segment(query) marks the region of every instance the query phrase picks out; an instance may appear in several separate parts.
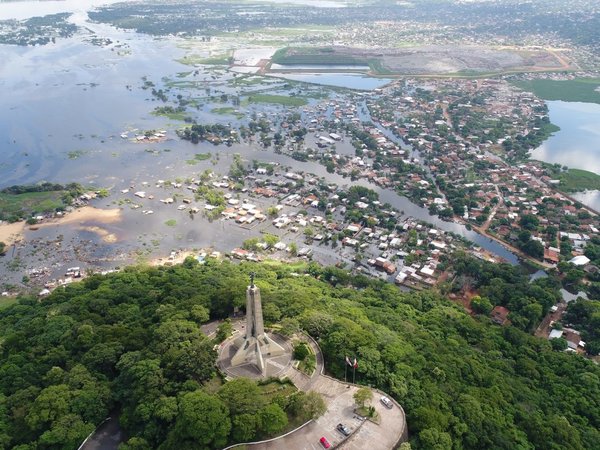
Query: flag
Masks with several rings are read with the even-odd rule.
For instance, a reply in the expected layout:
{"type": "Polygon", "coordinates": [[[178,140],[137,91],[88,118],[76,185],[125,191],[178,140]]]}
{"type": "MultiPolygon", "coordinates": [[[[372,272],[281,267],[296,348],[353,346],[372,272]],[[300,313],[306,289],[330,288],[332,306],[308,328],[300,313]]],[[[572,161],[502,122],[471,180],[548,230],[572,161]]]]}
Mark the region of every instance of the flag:
{"type": "Polygon", "coordinates": [[[358,363],[356,358],[354,358],[352,366],[355,370],[358,366],[358,363]]]}
{"type": "Polygon", "coordinates": [[[348,356],[346,356],[345,359],[347,364],[352,367],[353,366],[352,362],[348,356]]]}

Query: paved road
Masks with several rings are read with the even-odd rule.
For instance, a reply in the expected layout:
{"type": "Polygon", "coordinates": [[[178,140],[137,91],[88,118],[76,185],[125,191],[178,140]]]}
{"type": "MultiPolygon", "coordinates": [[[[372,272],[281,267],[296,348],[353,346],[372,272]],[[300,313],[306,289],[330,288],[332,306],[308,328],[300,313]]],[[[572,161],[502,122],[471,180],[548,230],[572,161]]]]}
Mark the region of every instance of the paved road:
{"type": "Polygon", "coordinates": [[[119,425],[117,418],[110,418],[99,427],[94,434],[84,445],[80,447],[80,450],[117,450],[120,443],[125,441],[125,437],[119,425]]]}

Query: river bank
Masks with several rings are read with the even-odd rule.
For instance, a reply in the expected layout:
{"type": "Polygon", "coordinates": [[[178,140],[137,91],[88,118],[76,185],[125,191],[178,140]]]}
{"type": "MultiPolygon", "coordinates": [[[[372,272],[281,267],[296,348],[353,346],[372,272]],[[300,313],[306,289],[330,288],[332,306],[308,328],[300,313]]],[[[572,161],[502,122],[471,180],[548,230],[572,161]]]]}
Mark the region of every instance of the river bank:
{"type": "Polygon", "coordinates": [[[121,209],[102,209],[90,206],[85,206],[77,209],[60,217],[55,217],[33,225],[28,225],[23,221],[12,223],[0,223],[0,242],[4,242],[8,246],[25,241],[26,231],[35,231],[46,228],[77,224],[82,227],[82,229],[96,233],[102,236],[106,236],[105,230],[98,226],[85,226],[86,223],[108,224],[117,222],[121,220],[121,209]]]}

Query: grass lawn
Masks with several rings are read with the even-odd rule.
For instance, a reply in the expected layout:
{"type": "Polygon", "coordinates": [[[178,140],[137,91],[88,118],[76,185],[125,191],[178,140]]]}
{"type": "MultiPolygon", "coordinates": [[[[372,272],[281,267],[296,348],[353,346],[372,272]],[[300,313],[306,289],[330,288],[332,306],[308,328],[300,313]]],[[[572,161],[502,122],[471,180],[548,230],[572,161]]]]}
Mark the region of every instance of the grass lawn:
{"type": "Polygon", "coordinates": [[[542,79],[519,81],[514,81],[511,83],[522,89],[533,93],[537,96],[545,100],[558,100],[576,102],[587,102],[600,103],[600,92],[597,90],[600,86],[600,78],[575,78],[577,79],[560,81],[542,79]]]}
{"type": "Polygon", "coordinates": [[[31,192],[20,194],[14,194],[0,193],[0,218],[7,218],[13,215],[22,215],[19,213],[24,213],[28,215],[35,213],[41,213],[53,211],[63,205],[61,198],[65,191],[50,191],[48,192],[31,192]]]}
{"type": "Polygon", "coordinates": [[[600,190],[600,175],[595,173],[579,169],[569,169],[568,171],[563,173],[559,176],[560,182],[559,189],[569,192],[574,192],[586,190],[600,190]]]}
{"type": "Polygon", "coordinates": [[[280,396],[287,397],[294,393],[298,390],[290,381],[285,382],[271,381],[270,383],[258,385],[267,402],[271,402],[275,396],[280,396]]]}
{"type": "Polygon", "coordinates": [[[249,103],[263,103],[280,104],[286,106],[303,106],[307,104],[307,100],[303,98],[299,97],[292,97],[280,95],[257,94],[251,95],[247,99],[249,103]]]}

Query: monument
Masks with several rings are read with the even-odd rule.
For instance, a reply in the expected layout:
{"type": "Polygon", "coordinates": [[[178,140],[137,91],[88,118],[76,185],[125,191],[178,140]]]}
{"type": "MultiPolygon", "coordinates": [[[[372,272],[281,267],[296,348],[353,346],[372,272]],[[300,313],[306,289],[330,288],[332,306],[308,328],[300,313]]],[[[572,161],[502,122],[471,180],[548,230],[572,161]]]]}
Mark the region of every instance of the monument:
{"type": "Polygon", "coordinates": [[[263,377],[267,377],[267,369],[265,359],[280,356],[286,353],[286,350],[265,333],[264,328],[260,290],[254,283],[254,278],[255,274],[251,273],[250,284],[247,289],[246,294],[246,318],[245,335],[241,336],[235,340],[234,345],[237,346],[237,350],[231,359],[230,363],[231,367],[238,367],[243,365],[252,364],[256,366],[263,377]]]}

